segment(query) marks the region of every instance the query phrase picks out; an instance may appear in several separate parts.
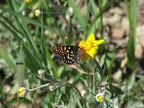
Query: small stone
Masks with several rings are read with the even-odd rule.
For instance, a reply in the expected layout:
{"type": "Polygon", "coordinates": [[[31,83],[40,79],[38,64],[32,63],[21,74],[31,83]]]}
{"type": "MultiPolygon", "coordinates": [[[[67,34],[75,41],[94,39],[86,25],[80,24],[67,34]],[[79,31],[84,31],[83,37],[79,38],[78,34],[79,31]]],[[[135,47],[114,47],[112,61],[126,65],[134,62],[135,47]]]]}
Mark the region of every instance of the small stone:
{"type": "Polygon", "coordinates": [[[112,30],[112,38],[115,38],[120,39],[124,37],[125,31],[124,29],[120,28],[115,28],[113,29],[112,30]]]}
{"type": "Polygon", "coordinates": [[[143,55],[143,51],[142,46],[141,44],[136,44],[135,53],[135,57],[138,59],[142,59],[143,55]]]}

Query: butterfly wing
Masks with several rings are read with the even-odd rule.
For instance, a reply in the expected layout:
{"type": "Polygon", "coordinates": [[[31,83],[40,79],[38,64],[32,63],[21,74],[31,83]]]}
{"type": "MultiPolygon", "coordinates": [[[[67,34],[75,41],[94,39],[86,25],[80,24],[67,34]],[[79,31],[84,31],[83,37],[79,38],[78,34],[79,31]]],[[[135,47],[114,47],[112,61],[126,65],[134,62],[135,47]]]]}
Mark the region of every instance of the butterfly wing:
{"type": "Polygon", "coordinates": [[[69,65],[77,63],[79,63],[80,59],[82,55],[80,52],[82,50],[77,46],[55,46],[51,48],[51,51],[55,54],[61,58],[62,58],[63,62],[69,65]]]}

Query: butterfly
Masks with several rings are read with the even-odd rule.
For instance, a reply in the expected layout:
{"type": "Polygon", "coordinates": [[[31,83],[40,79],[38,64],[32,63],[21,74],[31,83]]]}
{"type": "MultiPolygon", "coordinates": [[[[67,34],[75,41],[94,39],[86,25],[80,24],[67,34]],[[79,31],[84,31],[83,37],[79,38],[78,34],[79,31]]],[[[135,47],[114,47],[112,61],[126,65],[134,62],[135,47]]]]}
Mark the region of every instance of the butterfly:
{"type": "Polygon", "coordinates": [[[78,64],[79,63],[81,58],[83,54],[83,50],[77,45],[73,46],[55,46],[50,49],[52,52],[62,59],[64,63],[69,65],[78,64]]]}

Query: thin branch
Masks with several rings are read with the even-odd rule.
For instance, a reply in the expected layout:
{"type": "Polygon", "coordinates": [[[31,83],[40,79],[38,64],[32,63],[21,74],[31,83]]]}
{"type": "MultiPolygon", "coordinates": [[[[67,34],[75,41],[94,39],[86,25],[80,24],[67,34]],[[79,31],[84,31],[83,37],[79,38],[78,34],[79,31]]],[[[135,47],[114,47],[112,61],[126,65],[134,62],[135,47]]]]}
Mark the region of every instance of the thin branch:
{"type": "Polygon", "coordinates": [[[69,66],[75,69],[79,72],[83,74],[89,75],[93,75],[93,73],[92,72],[88,73],[81,69],[77,68],[77,66],[73,65],[71,65],[69,66]]]}

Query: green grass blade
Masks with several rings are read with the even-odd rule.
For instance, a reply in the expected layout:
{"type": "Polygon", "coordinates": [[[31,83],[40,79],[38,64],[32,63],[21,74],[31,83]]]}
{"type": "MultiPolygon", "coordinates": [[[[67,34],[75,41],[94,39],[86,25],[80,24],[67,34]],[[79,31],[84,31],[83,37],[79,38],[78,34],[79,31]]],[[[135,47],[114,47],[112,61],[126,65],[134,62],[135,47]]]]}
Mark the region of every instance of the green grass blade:
{"type": "MultiPolygon", "coordinates": [[[[89,27],[87,31],[87,35],[86,33],[87,36],[92,33],[94,33],[97,25],[97,21],[98,19],[103,13],[115,0],[111,0],[108,2],[107,3],[105,6],[104,5],[101,11],[95,16],[95,18],[89,27]]],[[[101,26],[102,26],[102,25],[101,24],[101,26]]]]}
{"type": "Polygon", "coordinates": [[[16,37],[18,41],[22,41],[23,40],[15,31],[10,28],[7,24],[0,20],[0,24],[4,25],[2,26],[4,27],[8,30],[16,37]]]}
{"type": "Polygon", "coordinates": [[[25,86],[24,85],[24,77],[25,73],[24,75],[25,71],[24,73],[25,69],[25,68],[22,58],[23,60],[22,56],[19,55],[17,59],[16,60],[16,68],[17,80],[19,87],[25,86]]]}
{"type": "MultiPolygon", "coordinates": [[[[30,18],[22,15],[14,12],[13,14],[17,17],[24,21],[26,23],[34,24],[35,25],[41,27],[41,23],[36,20],[30,18]]],[[[55,33],[57,31],[51,27],[44,25],[45,30],[46,29],[49,29],[50,31],[55,33]]]]}
{"type": "Polygon", "coordinates": [[[32,69],[33,72],[37,72],[37,69],[38,71],[41,67],[40,63],[38,62],[36,57],[35,57],[31,51],[32,50],[28,48],[27,45],[26,46],[23,42],[23,49],[26,54],[28,59],[27,60],[28,63],[26,63],[27,67],[30,67],[28,68],[32,69]],[[28,66],[28,64],[29,64],[29,65],[28,66]],[[32,65],[32,66],[31,67],[31,65],[32,65]]]}
{"type": "Polygon", "coordinates": [[[74,13],[76,16],[80,24],[84,31],[86,30],[87,25],[86,21],[82,15],[81,14],[74,1],[75,0],[68,0],[69,4],[73,9],[74,13]]]}
{"type": "Polygon", "coordinates": [[[6,94],[5,96],[4,91],[1,79],[0,80],[0,98],[2,99],[1,102],[2,100],[5,101],[6,99],[6,94]]]}
{"type": "Polygon", "coordinates": [[[43,24],[44,26],[43,20],[43,16],[42,14],[41,21],[41,48],[42,56],[41,56],[43,60],[43,61],[45,64],[46,65],[47,64],[46,53],[46,46],[45,42],[44,29],[43,24]]]}
{"type": "Polygon", "coordinates": [[[127,4],[128,11],[129,25],[129,29],[130,33],[129,31],[129,37],[127,49],[128,64],[128,66],[130,69],[134,69],[135,67],[135,56],[134,52],[135,50],[135,46],[136,32],[136,9],[137,11],[136,4],[137,2],[135,0],[131,0],[130,3],[130,5],[129,5],[127,0],[125,0],[126,6],[127,4]]]}
{"type": "Polygon", "coordinates": [[[15,31],[17,33],[22,34],[16,27],[16,25],[15,27],[11,21],[10,22],[8,18],[3,16],[4,15],[0,15],[1,16],[3,21],[6,23],[8,24],[6,25],[10,25],[7,27],[9,27],[15,31]]]}
{"type": "Polygon", "coordinates": [[[0,55],[8,65],[8,66],[14,70],[15,72],[16,69],[15,64],[8,54],[5,50],[6,49],[3,49],[0,45],[0,55]]]}
{"type": "Polygon", "coordinates": [[[57,72],[57,68],[52,58],[51,57],[51,53],[50,55],[49,51],[47,51],[47,56],[50,64],[53,70],[53,74],[55,78],[59,78],[57,77],[59,76],[57,72]]]}
{"type": "MultiPolygon", "coordinates": [[[[30,18],[26,16],[24,16],[20,14],[15,12],[3,7],[4,6],[0,5],[0,9],[2,9],[2,10],[10,13],[11,14],[15,15],[16,17],[17,18],[18,18],[25,22],[25,23],[29,23],[35,25],[39,27],[41,27],[41,23],[37,20],[30,18]]],[[[58,32],[53,28],[46,25],[44,25],[45,30],[46,29],[49,29],[51,32],[56,33],[58,32]]]]}

